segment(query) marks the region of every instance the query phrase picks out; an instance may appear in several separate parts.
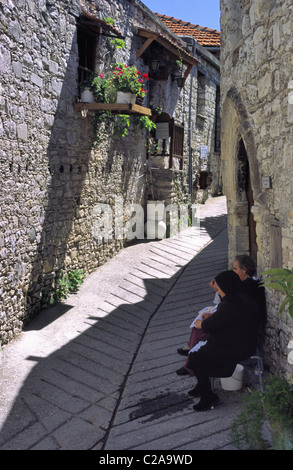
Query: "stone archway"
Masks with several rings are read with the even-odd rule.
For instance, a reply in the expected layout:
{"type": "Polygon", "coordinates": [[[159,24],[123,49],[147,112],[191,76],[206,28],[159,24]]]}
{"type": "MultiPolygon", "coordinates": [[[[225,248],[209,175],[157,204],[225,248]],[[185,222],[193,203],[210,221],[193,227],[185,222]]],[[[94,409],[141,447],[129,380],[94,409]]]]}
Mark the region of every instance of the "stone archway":
{"type": "Polygon", "coordinates": [[[222,108],[221,127],[221,147],[223,190],[227,198],[228,214],[229,256],[229,262],[230,266],[236,254],[250,254],[258,265],[258,242],[260,233],[258,223],[258,210],[259,204],[263,205],[263,195],[261,189],[258,163],[256,157],[256,150],[251,122],[239,94],[235,88],[231,88],[227,95],[222,108]]]}

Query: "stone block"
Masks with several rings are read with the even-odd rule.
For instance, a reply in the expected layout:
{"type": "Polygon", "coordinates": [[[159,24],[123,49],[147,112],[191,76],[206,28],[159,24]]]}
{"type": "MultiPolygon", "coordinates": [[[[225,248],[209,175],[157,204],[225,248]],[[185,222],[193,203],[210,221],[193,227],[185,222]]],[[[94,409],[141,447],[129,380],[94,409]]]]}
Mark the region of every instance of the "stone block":
{"type": "Polygon", "coordinates": [[[258,82],[258,93],[259,99],[261,99],[265,97],[271,91],[272,83],[272,77],[270,72],[267,72],[266,74],[262,76],[258,82]]]}
{"type": "Polygon", "coordinates": [[[19,139],[24,140],[26,141],[28,136],[27,133],[27,126],[24,122],[23,124],[18,124],[17,127],[17,136],[19,139]]]}

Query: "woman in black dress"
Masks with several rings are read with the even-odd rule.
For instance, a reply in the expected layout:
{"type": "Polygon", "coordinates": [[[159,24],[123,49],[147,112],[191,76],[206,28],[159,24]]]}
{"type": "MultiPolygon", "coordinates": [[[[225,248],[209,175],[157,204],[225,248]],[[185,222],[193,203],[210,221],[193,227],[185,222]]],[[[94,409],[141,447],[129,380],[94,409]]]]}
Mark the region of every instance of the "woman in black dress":
{"type": "Polygon", "coordinates": [[[259,310],[255,301],[243,292],[242,283],[238,275],[233,271],[226,271],[215,277],[216,289],[222,300],[214,314],[202,320],[200,327],[208,334],[206,344],[197,351],[189,354],[188,364],[188,368],[192,369],[198,381],[192,395],[200,397],[199,403],[193,407],[197,411],[204,411],[209,409],[217,404],[219,400],[218,396],[212,392],[210,382],[210,377],[230,377],[233,373],[238,362],[245,360],[254,354],[257,346],[259,326],[259,310]]]}

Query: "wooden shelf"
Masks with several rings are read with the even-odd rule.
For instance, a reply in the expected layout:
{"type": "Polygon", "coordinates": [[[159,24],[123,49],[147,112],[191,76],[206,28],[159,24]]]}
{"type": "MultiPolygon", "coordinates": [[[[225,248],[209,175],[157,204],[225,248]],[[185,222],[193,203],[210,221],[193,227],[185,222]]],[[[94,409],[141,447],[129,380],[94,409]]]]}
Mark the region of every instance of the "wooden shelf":
{"type": "Polygon", "coordinates": [[[114,113],[123,114],[139,114],[148,116],[152,116],[151,109],[135,104],[131,104],[109,103],[89,103],[79,102],[75,104],[75,109],[78,110],[104,111],[110,111],[114,113]]]}

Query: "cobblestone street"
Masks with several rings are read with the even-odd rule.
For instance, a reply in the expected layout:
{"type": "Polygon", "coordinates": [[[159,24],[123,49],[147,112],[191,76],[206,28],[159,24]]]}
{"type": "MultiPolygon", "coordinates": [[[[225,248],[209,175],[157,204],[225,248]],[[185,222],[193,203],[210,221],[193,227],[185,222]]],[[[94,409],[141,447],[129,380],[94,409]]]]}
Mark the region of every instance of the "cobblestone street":
{"type": "Polygon", "coordinates": [[[16,340],[4,348],[1,369],[1,425],[0,449],[83,450],[155,450],[232,449],[230,425],[240,406],[241,400],[238,392],[228,392],[221,389],[220,382],[215,383],[222,403],[213,410],[196,414],[192,408],[194,401],[186,392],[196,383],[191,377],[178,377],[175,372],[183,363],[183,359],[176,350],[188,341],[190,323],[198,310],[213,301],[213,293],[207,283],[219,272],[227,268],[226,198],[220,197],[209,201],[201,209],[200,235],[192,227],[175,238],[136,244],[127,248],[87,278],[77,294],[72,296],[65,302],[42,312],[16,340]]]}

